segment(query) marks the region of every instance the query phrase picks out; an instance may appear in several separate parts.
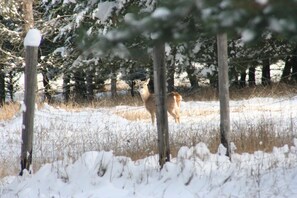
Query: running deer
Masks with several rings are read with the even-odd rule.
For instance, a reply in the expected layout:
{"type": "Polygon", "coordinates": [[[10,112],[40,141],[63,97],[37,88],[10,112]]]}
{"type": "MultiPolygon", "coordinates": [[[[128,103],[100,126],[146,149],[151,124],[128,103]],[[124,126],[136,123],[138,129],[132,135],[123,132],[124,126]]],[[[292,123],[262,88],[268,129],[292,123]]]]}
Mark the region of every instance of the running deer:
{"type": "MultiPolygon", "coordinates": [[[[144,103],[144,105],[146,109],[151,115],[152,124],[154,124],[155,120],[155,117],[157,108],[155,100],[155,95],[150,93],[149,91],[148,84],[150,79],[149,79],[145,81],[137,81],[136,84],[139,88],[139,91],[142,99],[144,103]]],[[[175,92],[172,92],[167,94],[167,110],[171,116],[172,115],[174,118],[176,123],[180,123],[180,103],[182,99],[182,97],[179,93],[175,92]]]]}

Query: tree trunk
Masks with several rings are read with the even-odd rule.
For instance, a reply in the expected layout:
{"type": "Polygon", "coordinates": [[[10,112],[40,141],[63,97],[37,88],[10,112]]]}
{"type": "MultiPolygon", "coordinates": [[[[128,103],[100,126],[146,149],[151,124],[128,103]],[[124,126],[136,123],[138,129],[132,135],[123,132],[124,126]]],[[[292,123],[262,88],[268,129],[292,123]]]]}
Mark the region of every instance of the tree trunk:
{"type": "Polygon", "coordinates": [[[246,75],[247,77],[246,71],[243,71],[242,73],[241,71],[239,83],[240,88],[242,88],[246,87],[246,75]]]}
{"type": "Polygon", "coordinates": [[[47,72],[44,68],[42,71],[43,81],[44,91],[45,99],[50,103],[51,103],[51,99],[52,99],[50,91],[51,89],[49,82],[49,79],[47,75],[47,72]]]}
{"type": "Polygon", "coordinates": [[[26,169],[31,174],[32,157],[33,149],[33,139],[34,119],[35,103],[35,99],[36,93],[35,95],[37,80],[37,74],[36,76],[37,68],[38,47],[26,46],[25,60],[26,64],[25,69],[25,85],[24,102],[26,109],[23,113],[22,137],[21,154],[21,168],[20,175],[23,175],[23,171],[26,169]]]}
{"type": "Polygon", "coordinates": [[[227,41],[227,34],[225,33],[221,33],[217,34],[218,61],[219,71],[219,87],[220,109],[220,128],[221,142],[223,146],[227,149],[226,156],[230,156],[228,157],[231,158],[230,143],[230,121],[229,100],[229,91],[228,62],[227,41]]]}
{"type": "Polygon", "coordinates": [[[230,76],[232,80],[232,85],[236,86],[237,87],[241,86],[240,85],[240,80],[238,78],[238,73],[235,68],[234,66],[230,68],[230,76]]]}
{"type": "Polygon", "coordinates": [[[112,72],[111,77],[111,94],[112,98],[115,98],[117,95],[117,85],[116,87],[117,81],[117,76],[115,72],[112,72]]]}
{"type": "Polygon", "coordinates": [[[132,97],[136,96],[135,95],[135,84],[136,84],[134,80],[131,80],[129,83],[130,88],[131,86],[131,91],[130,92],[132,97]]]}
{"type": "Polygon", "coordinates": [[[86,98],[86,90],[85,77],[85,73],[81,70],[79,70],[74,73],[74,91],[75,99],[77,102],[81,102],[85,100],[86,98]]]}
{"type": "Polygon", "coordinates": [[[7,85],[8,92],[10,96],[10,99],[13,103],[14,101],[14,87],[15,83],[13,79],[14,79],[14,73],[15,72],[11,71],[9,73],[7,85]]]}
{"type": "Polygon", "coordinates": [[[195,70],[194,66],[190,63],[190,64],[187,68],[186,66],[186,70],[190,83],[192,91],[193,90],[197,89],[198,88],[199,88],[198,80],[195,74],[195,70]]]}
{"type": "Polygon", "coordinates": [[[23,5],[24,21],[24,31],[25,35],[27,33],[29,29],[34,27],[34,23],[33,10],[33,0],[23,0],[23,5]]]}
{"type": "Polygon", "coordinates": [[[249,86],[251,87],[256,85],[255,71],[255,67],[250,67],[249,70],[248,74],[249,78],[248,83],[249,81],[249,86]]]}
{"type": "Polygon", "coordinates": [[[90,66],[90,67],[87,72],[86,77],[86,91],[87,99],[88,101],[92,101],[94,98],[94,77],[95,69],[94,71],[93,66],[90,66]]]}
{"type": "MultiPolygon", "coordinates": [[[[0,70],[0,106],[3,106],[5,102],[6,95],[5,86],[5,73],[3,69],[1,67],[0,70]]],[[[2,65],[1,65],[2,67],[4,66],[2,65]]]]}
{"type": "Polygon", "coordinates": [[[292,67],[291,62],[291,58],[287,57],[286,59],[284,68],[282,74],[281,78],[281,82],[285,83],[289,83],[291,74],[291,69],[292,67]]]}
{"type": "Polygon", "coordinates": [[[263,86],[266,86],[271,84],[270,68],[270,63],[269,59],[264,59],[263,62],[262,72],[262,76],[261,81],[263,86]]]}
{"type": "Polygon", "coordinates": [[[174,65],[170,65],[168,69],[168,73],[167,86],[168,92],[171,92],[175,90],[175,86],[174,85],[175,81],[174,79],[175,67],[174,65]]]}
{"type": "Polygon", "coordinates": [[[166,162],[170,161],[169,135],[168,130],[168,121],[166,101],[167,100],[166,83],[166,77],[165,54],[165,43],[159,43],[154,46],[152,56],[153,60],[154,74],[154,87],[156,99],[157,111],[157,124],[158,138],[159,158],[159,162],[161,169],[166,162]]]}
{"type": "Polygon", "coordinates": [[[292,72],[291,76],[293,83],[295,83],[296,85],[297,81],[297,58],[296,53],[294,57],[293,55],[291,62],[292,66],[292,72]]]}
{"type": "Polygon", "coordinates": [[[297,80],[297,51],[297,47],[295,47],[292,52],[292,56],[288,56],[286,59],[285,66],[283,70],[283,72],[281,78],[281,82],[288,83],[289,83],[291,79],[291,81],[295,81],[296,84],[297,80]]]}
{"type": "Polygon", "coordinates": [[[66,103],[69,102],[70,96],[70,77],[69,75],[64,73],[63,78],[63,93],[64,99],[66,103]]]}
{"type": "Polygon", "coordinates": [[[173,47],[172,54],[173,57],[170,63],[168,63],[168,71],[167,88],[168,92],[171,92],[175,90],[175,85],[174,87],[175,79],[174,81],[175,67],[175,61],[176,51],[176,47],[173,47]]]}

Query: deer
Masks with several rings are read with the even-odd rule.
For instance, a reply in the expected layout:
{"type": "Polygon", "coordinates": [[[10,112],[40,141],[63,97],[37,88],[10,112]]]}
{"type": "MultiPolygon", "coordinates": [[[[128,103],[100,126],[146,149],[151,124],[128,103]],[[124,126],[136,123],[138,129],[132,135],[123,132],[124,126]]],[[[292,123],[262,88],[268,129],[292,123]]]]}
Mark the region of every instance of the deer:
{"type": "MultiPolygon", "coordinates": [[[[155,98],[155,94],[150,93],[148,86],[150,79],[145,80],[147,81],[143,81],[137,80],[136,85],[138,88],[141,97],[145,107],[148,112],[150,113],[152,123],[154,126],[156,113],[157,108],[155,98]]],[[[172,115],[176,123],[180,123],[180,104],[182,100],[182,96],[179,93],[175,92],[171,92],[167,94],[167,110],[170,115],[172,115]]]]}

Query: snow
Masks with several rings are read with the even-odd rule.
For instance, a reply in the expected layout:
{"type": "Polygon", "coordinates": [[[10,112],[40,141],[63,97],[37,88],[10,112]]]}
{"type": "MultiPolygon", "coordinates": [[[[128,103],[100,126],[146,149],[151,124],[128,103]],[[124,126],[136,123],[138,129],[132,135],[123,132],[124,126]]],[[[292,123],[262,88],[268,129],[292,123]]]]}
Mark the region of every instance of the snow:
{"type": "Polygon", "coordinates": [[[152,13],[152,17],[158,19],[164,19],[168,18],[169,15],[170,17],[170,10],[164,7],[159,7],[161,8],[156,8],[156,10],[152,13]]]}
{"type": "Polygon", "coordinates": [[[261,5],[266,5],[268,2],[268,0],[255,0],[256,2],[257,3],[261,5]]]}
{"type": "MultiPolygon", "coordinates": [[[[21,198],[58,197],[119,197],[123,198],[164,197],[184,197],[188,198],[201,197],[213,198],[222,197],[259,197],[263,198],[278,197],[297,198],[297,139],[292,140],[293,146],[285,145],[279,148],[275,148],[269,153],[258,151],[252,154],[245,153],[241,154],[236,153],[236,145],[232,145],[232,162],[225,155],[225,147],[219,146],[217,153],[211,153],[205,143],[201,142],[191,147],[182,146],[177,155],[160,170],[157,155],[152,155],[136,161],[124,156],[116,156],[112,150],[104,149],[111,145],[116,145],[117,149],[127,149],[135,142],[144,142],[151,137],[156,138],[156,128],[150,124],[150,118],[131,121],[119,116],[118,112],[140,112],[145,111],[144,107],[130,106],[119,106],[107,108],[88,108],[81,110],[68,111],[45,104],[42,108],[36,109],[33,163],[44,161],[42,167],[33,174],[26,174],[22,177],[16,176],[19,171],[12,171],[17,169],[20,149],[22,114],[18,114],[11,120],[0,123],[0,159],[4,159],[12,170],[10,175],[0,179],[0,198],[6,198],[17,197],[21,198]],[[93,145],[100,145],[100,149],[94,149],[93,145]]],[[[297,110],[297,96],[289,98],[255,98],[230,102],[232,128],[235,132],[236,127],[248,123],[251,127],[264,119],[276,124],[276,132],[281,133],[289,133],[296,137],[297,110]]],[[[182,112],[190,112],[182,117],[181,124],[175,124],[173,119],[169,116],[169,131],[172,139],[181,134],[186,142],[189,133],[194,132],[199,136],[207,134],[209,138],[218,131],[212,129],[219,127],[219,101],[185,101],[181,103],[182,112]],[[200,115],[190,116],[194,111],[199,111],[200,115]]]]}
{"type": "Polygon", "coordinates": [[[24,41],[24,46],[27,46],[38,47],[40,44],[41,39],[42,35],[41,37],[41,32],[37,29],[30,29],[27,33],[25,38],[24,41]]]}
{"type": "Polygon", "coordinates": [[[102,22],[104,22],[110,17],[113,10],[116,6],[116,3],[115,2],[111,2],[107,1],[105,2],[101,2],[99,3],[97,8],[94,13],[94,17],[96,17],[102,22]]]}
{"type": "Polygon", "coordinates": [[[53,53],[55,54],[56,53],[61,53],[59,54],[63,57],[66,57],[68,55],[67,48],[65,47],[60,47],[56,49],[53,53]]]}
{"type": "Polygon", "coordinates": [[[248,42],[254,39],[255,35],[256,34],[252,31],[248,29],[245,29],[241,34],[242,38],[241,38],[243,42],[248,42]]]}

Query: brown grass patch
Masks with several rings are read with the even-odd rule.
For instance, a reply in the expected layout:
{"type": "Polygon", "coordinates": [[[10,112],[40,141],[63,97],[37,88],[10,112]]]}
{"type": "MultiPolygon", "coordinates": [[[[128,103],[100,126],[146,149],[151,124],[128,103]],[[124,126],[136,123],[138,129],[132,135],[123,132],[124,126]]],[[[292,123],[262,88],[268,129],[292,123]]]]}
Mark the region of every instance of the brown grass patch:
{"type": "Polygon", "coordinates": [[[20,111],[20,104],[18,103],[7,103],[3,105],[0,109],[0,120],[2,121],[6,121],[12,119],[16,114],[16,113],[20,111]]]}
{"type": "MultiPolygon", "coordinates": [[[[270,97],[275,98],[285,96],[289,96],[287,97],[293,96],[297,94],[297,89],[296,85],[293,85],[281,83],[272,83],[272,84],[268,86],[264,86],[260,85],[248,87],[240,88],[234,87],[230,87],[229,92],[231,101],[232,100],[236,100],[247,99],[257,97],[270,97]]],[[[200,87],[199,89],[192,91],[187,91],[187,90],[183,88],[181,92],[185,101],[211,101],[218,100],[219,94],[218,89],[213,87],[205,86],[207,87],[200,87]]]]}
{"type": "MultiPolygon", "coordinates": [[[[149,112],[148,112],[143,108],[137,110],[121,111],[116,111],[114,112],[115,114],[124,118],[131,121],[144,120],[150,120],[151,118],[149,112]]],[[[193,110],[187,110],[181,111],[181,118],[186,117],[205,116],[206,116],[219,113],[219,110],[200,110],[197,109],[193,110]]],[[[172,116],[168,114],[169,118],[172,118],[172,116]]]]}
{"type": "Polygon", "coordinates": [[[125,111],[127,110],[121,111],[116,111],[114,112],[115,114],[124,118],[130,121],[145,120],[149,120],[151,119],[150,115],[144,108],[140,108],[140,109],[128,111],[129,110],[125,111]]]}
{"type": "Polygon", "coordinates": [[[259,85],[257,86],[247,87],[239,89],[234,87],[230,88],[230,98],[234,100],[247,99],[257,97],[267,97],[276,98],[280,97],[285,96],[289,97],[297,94],[297,87],[292,85],[280,83],[273,83],[272,85],[266,86],[259,85]]]}
{"type": "Polygon", "coordinates": [[[143,104],[142,100],[141,100],[140,96],[136,95],[137,96],[133,97],[130,95],[119,95],[113,98],[112,98],[108,96],[103,98],[95,99],[91,101],[84,101],[80,102],[70,101],[66,103],[58,102],[54,102],[50,104],[54,106],[65,109],[66,110],[79,110],[83,108],[92,108],[109,107],[120,106],[124,105],[131,106],[139,106],[143,104]]]}
{"type": "MultiPolygon", "coordinates": [[[[285,145],[292,146],[294,137],[290,134],[279,136],[274,136],[273,126],[267,127],[264,123],[263,125],[259,124],[253,128],[249,129],[249,131],[241,131],[247,126],[241,126],[243,127],[232,132],[231,137],[231,141],[235,144],[236,148],[235,153],[240,154],[245,153],[249,153],[251,154],[257,151],[261,151],[269,153],[272,152],[275,147],[281,147],[285,145]]],[[[219,129],[213,129],[216,131],[214,136],[211,137],[198,135],[193,131],[186,135],[187,139],[184,138],[185,134],[179,134],[173,138],[170,134],[170,151],[172,158],[176,157],[180,148],[184,146],[190,147],[195,146],[199,143],[202,142],[206,144],[211,153],[217,153],[220,142],[220,136],[219,129]]],[[[123,155],[131,158],[134,160],[142,159],[149,156],[153,155],[158,154],[157,140],[148,142],[144,144],[138,144],[129,148],[123,150],[119,150],[115,149],[114,152],[117,155],[123,155]]],[[[135,143],[131,142],[132,146],[135,143]]]]}

